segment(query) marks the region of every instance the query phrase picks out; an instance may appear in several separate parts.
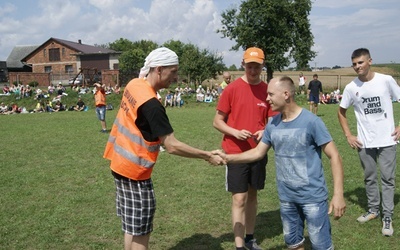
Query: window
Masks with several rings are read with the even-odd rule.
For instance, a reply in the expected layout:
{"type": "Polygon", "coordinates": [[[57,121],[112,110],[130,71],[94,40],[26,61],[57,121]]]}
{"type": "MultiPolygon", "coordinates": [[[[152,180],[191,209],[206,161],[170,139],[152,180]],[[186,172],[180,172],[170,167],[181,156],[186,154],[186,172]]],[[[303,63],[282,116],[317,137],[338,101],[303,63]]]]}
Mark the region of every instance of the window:
{"type": "Polygon", "coordinates": [[[73,73],[74,70],[72,65],[65,65],[65,73],[73,73]]]}
{"type": "Polygon", "coordinates": [[[47,57],[47,53],[46,49],[43,49],[43,56],[46,57],[47,57]]]}
{"type": "Polygon", "coordinates": [[[64,58],[65,54],[65,48],[62,48],[62,55],[64,58]]]}
{"type": "Polygon", "coordinates": [[[51,73],[52,71],[52,67],[50,66],[45,66],[44,69],[45,73],[51,73]]]}
{"type": "Polygon", "coordinates": [[[60,61],[60,49],[58,48],[54,48],[56,49],[49,49],[49,61],[60,61]]]}

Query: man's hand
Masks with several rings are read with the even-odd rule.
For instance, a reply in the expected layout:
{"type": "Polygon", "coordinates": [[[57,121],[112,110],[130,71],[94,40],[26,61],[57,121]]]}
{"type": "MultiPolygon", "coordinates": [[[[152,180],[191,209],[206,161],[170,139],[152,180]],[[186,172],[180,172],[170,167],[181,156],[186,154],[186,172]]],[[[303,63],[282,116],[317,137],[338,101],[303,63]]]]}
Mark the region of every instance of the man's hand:
{"type": "Polygon", "coordinates": [[[390,135],[394,137],[394,141],[399,141],[400,137],[400,126],[398,126],[394,129],[396,130],[390,135]]]}
{"type": "Polygon", "coordinates": [[[343,195],[334,195],[332,198],[331,202],[330,202],[328,214],[331,214],[333,210],[333,214],[335,219],[339,219],[344,215],[346,208],[346,207],[345,201],[343,195]]]}
{"type": "Polygon", "coordinates": [[[211,155],[209,159],[207,160],[210,164],[215,165],[224,165],[226,164],[225,155],[221,150],[213,150],[212,152],[211,150],[211,155]]]}
{"type": "Polygon", "coordinates": [[[261,139],[263,135],[264,131],[265,130],[258,130],[260,131],[256,131],[253,135],[254,140],[258,143],[261,139]]]}
{"type": "Polygon", "coordinates": [[[347,135],[347,140],[349,144],[352,147],[350,148],[356,149],[361,148],[363,146],[361,142],[359,141],[358,140],[356,136],[350,135],[348,137],[347,135]]]}
{"type": "Polygon", "coordinates": [[[241,130],[237,130],[235,134],[235,138],[239,140],[247,140],[247,139],[252,137],[253,136],[251,132],[247,130],[243,129],[241,130]]]}

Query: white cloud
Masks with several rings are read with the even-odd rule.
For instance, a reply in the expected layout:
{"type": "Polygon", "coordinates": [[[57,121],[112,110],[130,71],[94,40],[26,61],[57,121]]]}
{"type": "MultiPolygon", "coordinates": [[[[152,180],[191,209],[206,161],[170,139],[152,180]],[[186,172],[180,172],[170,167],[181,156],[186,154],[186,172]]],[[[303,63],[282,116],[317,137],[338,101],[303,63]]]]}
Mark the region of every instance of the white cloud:
{"type": "MultiPolygon", "coordinates": [[[[85,0],[40,0],[36,1],[14,0],[3,0],[0,4],[0,60],[5,60],[15,45],[23,45],[40,44],[52,37],[75,41],[79,39],[86,44],[104,44],[112,42],[120,38],[124,38],[134,41],[143,39],[155,41],[160,44],[172,39],[179,40],[185,43],[192,43],[198,46],[220,54],[224,56],[224,62],[229,66],[233,64],[240,66],[243,51],[229,51],[235,42],[221,36],[216,31],[221,26],[221,13],[225,10],[234,6],[239,6],[241,0],[85,0]]],[[[400,6],[399,0],[345,0],[341,1],[333,0],[315,0],[310,15],[310,20],[315,44],[314,49],[319,53],[315,61],[321,66],[349,65],[349,54],[357,47],[369,47],[374,57],[374,61],[395,61],[400,62],[400,50],[396,47],[400,38],[398,17],[400,6]]],[[[309,63],[314,66],[314,61],[309,63]]]]}
{"type": "Polygon", "coordinates": [[[9,14],[15,11],[16,11],[16,6],[13,4],[9,3],[5,3],[2,7],[1,9],[0,7],[0,16],[5,16],[3,15],[9,14]]]}
{"type": "MultiPolygon", "coordinates": [[[[363,5],[358,5],[365,8],[348,8],[344,11],[334,12],[334,6],[329,10],[322,11],[317,8],[312,10],[311,23],[312,31],[315,37],[314,41],[315,43],[314,49],[319,53],[315,60],[317,62],[321,62],[320,66],[332,66],[337,65],[346,66],[350,65],[350,55],[353,50],[360,47],[365,47],[370,49],[371,53],[376,55],[376,62],[383,62],[396,61],[388,58],[400,57],[395,41],[400,41],[399,24],[392,20],[396,20],[399,13],[399,3],[396,2],[397,7],[385,4],[387,2],[394,2],[393,1],[382,1],[380,7],[375,6],[376,1],[363,1],[363,5]],[[387,51],[391,51],[392,55],[388,55],[387,51]],[[325,14],[329,12],[335,14],[325,14]]],[[[343,1],[338,5],[353,5],[353,1],[343,1]]],[[[335,1],[326,0],[328,1],[321,1],[326,7],[335,1]]]]}

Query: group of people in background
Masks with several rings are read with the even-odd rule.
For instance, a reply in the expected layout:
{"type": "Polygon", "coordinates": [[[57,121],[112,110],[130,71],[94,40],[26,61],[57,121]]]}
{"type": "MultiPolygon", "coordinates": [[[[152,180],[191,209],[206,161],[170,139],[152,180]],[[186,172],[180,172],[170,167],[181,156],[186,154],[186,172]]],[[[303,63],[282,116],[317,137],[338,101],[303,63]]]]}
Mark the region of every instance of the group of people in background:
{"type": "Polygon", "coordinates": [[[4,85],[3,90],[3,94],[1,95],[7,95],[5,96],[12,95],[13,95],[18,99],[29,97],[33,95],[34,93],[33,87],[29,86],[31,85],[27,85],[19,84],[15,85],[11,83],[10,85],[4,85]]]}
{"type": "MultiPolygon", "coordinates": [[[[95,85],[92,90],[88,86],[71,85],[71,90],[77,92],[79,95],[78,101],[75,105],[69,106],[63,103],[63,97],[68,95],[65,85],[64,87],[61,82],[56,86],[52,83],[46,88],[36,87],[32,87],[28,85],[25,86],[21,84],[16,85],[12,84],[8,85],[9,84],[4,85],[3,90],[3,96],[11,96],[18,100],[22,98],[32,98],[37,101],[33,108],[23,107],[19,107],[15,101],[10,105],[4,104],[3,109],[8,109],[4,112],[1,112],[1,114],[36,113],[45,112],[74,111],[87,111],[88,107],[83,101],[81,97],[82,96],[89,93],[95,94],[96,90],[95,85]]],[[[113,93],[118,94],[120,93],[120,87],[117,85],[113,87],[109,86],[110,87],[103,86],[106,95],[113,93]]]]}
{"type": "Polygon", "coordinates": [[[298,83],[299,87],[298,94],[302,94],[306,93],[307,97],[307,100],[309,104],[309,110],[316,115],[318,114],[318,104],[335,104],[340,103],[341,98],[340,89],[338,88],[331,93],[323,92],[322,83],[318,78],[318,74],[314,74],[312,79],[309,83],[306,91],[305,92],[306,79],[302,72],[299,75],[298,83]]]}
{"type": "MultiPolygon", "coordinates": [[[[164,100],[162,101],[165,107],[177,107],[179,108],[183,106],[185,102],[183,96],[191,97],[195,93],[196,102],[202,102],[209,103],[217,101],[221,93],[223,88],[221,86],[225,87],[228,84],[224,82],[215,86],[210,87],[208,86],[204,88],[200,83],[194,92],[186,83],[184,89],[179,85],[173,90],[167,90],[167,92],[164,96],[164,100]]],[[[229,74],[229,71],[223,74],[229,74]]]]}
{"type": "Polygon", "coordinates": [[[15,102],[13,103],[9,106],[7,105],[3,102],[1,102],[0,107],[0,115],[4,115],[15,114],[21,113],[22,110],[15,102]]]}
{"type": "Polygon", "coordinates": [[[324,93],[326,94],[321,94],[320,103],[321,104],[325,104],[323,105],[330,104],[336,104],[340,103],[342,97],[340,91],[340,89],[337,89],[330,93],[326,92],[324,93]]]}
{"type": "Polygon", "coordinates": [[[177,87],[174,92],[170,92],[172,91],[168,90],[164,98],[164,107],[177,107],[179,108],[183,106],[184,104],[184,100],[182,99],[183,91],[181,87],[177,87]]]}
{"type": "MultiPolygon", "coordinates": [[[[261,80],[260,75],[264,66],[265,55],[261,49],[252,46],[245,51],[242,63],[245,72],[243,76],[225,86],[219,97],[213,126],[223,134],[222,150],[205,151],[190,146],[176,139],[164,107],[157,96],[159,90],[167,87],[177,79],[178,56],[168,48],[158,48],[148,55],[138,78],[131,80],[125,88],[120,108],[107,142],[104,157],[109,160],[116,188],[116,200],[117,214],[121,219],[125,249],[148,249],[156,205],[151,176],[158,157],[160,146],[164,145],[166,152],[180,156],[203,159],[214,165],[226,165],[226,188],[232,198],[232,225],[236,250],[260,250],[255,234],[258,197],[257,191],[264,188],[269,149],[274,148],[277,188],[285,243],[289,249],[304,249],[304,231],[307,224],[312,249],[334,249],[329,213],[338,219],[344,215],[346,208],[344,196],[344,169],[339,152],[322,119],[315,114],[314,106],[319,103],[319,95],[323,90],[316,74],[307,91],[311,105],[310,111],[296,104],[296,88],[292,79],[286,76],[271,79],[268,84],[261,80]],[[321,152],[329,158],[333,180],[333,195],[330,202],[322,164],[321,152]]],[[[356,219],[361,224],[379,217],[382,203],[382,236],[393,236],[392,219],[394,208],[396,153],[396,143],[400,138],[400,126],[395,126],[393,114],[392,99],[400,100],[400,89],[393,77],[370,71],[372,60],[368,49],[362,48],[354,51],[351,58],[357,77],[345,87],[338,112],[339,121],[350,147],[357,150],[361,162],[368,201],[368,211],[356,219]],[[345,112],[353,105],[357,121],[357,135],[352,135],[345,112]],[[382,189],[382,200],[379,192],[378,173],[380,167],[382,189]]]]}

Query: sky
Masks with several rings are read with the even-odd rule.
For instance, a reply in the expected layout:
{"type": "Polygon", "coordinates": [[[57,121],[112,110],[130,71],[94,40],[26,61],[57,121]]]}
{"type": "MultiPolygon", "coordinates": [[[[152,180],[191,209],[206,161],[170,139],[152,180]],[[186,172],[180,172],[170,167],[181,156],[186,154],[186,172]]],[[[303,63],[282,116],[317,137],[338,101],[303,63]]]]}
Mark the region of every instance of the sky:
{"type": "MultiPolygon", "coordinates": [[[[228,67],[234,64],[238,67],[242,61],[243,51],[231,51],[231,47],[236,43],[216,32],[221,26],[221,13],[230,8],[240,7],[241,0],[27,0],[1,0],[0,5],[0,61],[5,61],[14,47],[18,45],[40,45],[52,37],[72,41],[81,40],[83,44],[95,45],[107,44],[122,38],[132,41],[150,40],[160,44],[170,40],[176,40],[197,45],[201,49],[206,49],[223,57],[223,61],[228,67]]],[[[314,39],[313,50],[317,52],[316,58],[308,64],[312,67],[331,67],[336,66],[347,67],[351,65],[350,57],[353,50],[362,47],[369,49],[374,63],[400,63],[400,0],[312,0],[313,2],[309,18],[314,39]]]]}

